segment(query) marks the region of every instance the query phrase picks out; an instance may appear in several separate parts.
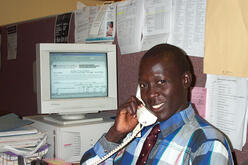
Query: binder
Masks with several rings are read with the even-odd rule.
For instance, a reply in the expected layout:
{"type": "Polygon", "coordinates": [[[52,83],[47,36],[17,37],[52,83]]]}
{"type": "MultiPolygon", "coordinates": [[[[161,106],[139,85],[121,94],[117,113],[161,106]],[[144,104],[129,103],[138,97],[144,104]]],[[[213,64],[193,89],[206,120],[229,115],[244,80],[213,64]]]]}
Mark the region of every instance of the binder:
{"type": "Polygon", "coordinates": [[[12,136],[21,135],[33,134],[38,133],[38,130],[34,128],[28,127],[19,127],[21,128],[12,129],[14,130],[4,131],[0,131],[0,137],[12,136]]]}

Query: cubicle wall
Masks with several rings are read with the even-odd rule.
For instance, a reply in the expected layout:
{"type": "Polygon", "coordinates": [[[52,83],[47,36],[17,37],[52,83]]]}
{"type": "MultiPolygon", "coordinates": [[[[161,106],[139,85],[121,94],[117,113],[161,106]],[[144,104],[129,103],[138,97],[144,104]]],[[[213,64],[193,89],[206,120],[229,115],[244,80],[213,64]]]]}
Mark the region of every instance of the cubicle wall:
{"type": "MultiPolygon", "coordinates": [[[[35,45],[37,43],[50,43],[54,42],[56,16],[25,22],[17,23],[17,54],[16,59],[8,60],[7,51],[7,27],[9,26],[0,27],[0,31],[2,40],[1,44],[0,85],[0,115],[11,113],[15,113],[20,116],[33,115],[37,114],[37,105],[35,87],[35,45]]],[[[119,49],[117,41],[114,42],[117,44],[118,76],[118,91],[119,105],[125,102],[131,95],[135,95],[137,86],[138,65],[141,57],[146,52],[140,52],[132,54],[121,55],[119,49]]],[[[199,57],[190,57],[195,75],[195,82],[194,86],[203,87],[205,86],[206,76],[203,72],[203,58],[199,57]]],[[[246,143],[243,152],[235,150],[235,154],[237,159],[238,164],[242,164],[247,159],[248,151],[248,143],[246,143]]],[[[72,14],[72,19],[70,23],[69,42],[74,43],[74,17],[72,14]]]]}
{"type": "MultiPolygon", "coordinates": [[[[8,60],[7,28],[9,26],[5,26],[1,28],[2,43],[1,46],[1,60],[0,83],[0,114],[6,114],[11,112],[21,116],[28,115],[33,115],[37,113],[37,105],[35,87],[35,65],[34,65],[36,56],[35,51],[35,43],[47,43],[54,42],[54,29],[56,17],[51,17],[42,19],[19,23],[15,25],[17,25],[17,50],[16,59],[8,60]]],[[[72,30],[70,33],[70,41],[73,41],[74,36],[72,30]]]]}

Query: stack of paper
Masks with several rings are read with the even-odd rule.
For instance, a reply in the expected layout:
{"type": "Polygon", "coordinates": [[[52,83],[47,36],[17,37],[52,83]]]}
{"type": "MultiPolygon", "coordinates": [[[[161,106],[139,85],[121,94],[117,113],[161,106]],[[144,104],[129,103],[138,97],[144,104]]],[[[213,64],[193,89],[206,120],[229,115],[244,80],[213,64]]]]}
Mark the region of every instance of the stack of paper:
{"type": "MultiPolygon", "coordinates": [[[[3,165],[17,165],[21,164],[17,162],[20,162],[20,158],[24,158],[19,156],[18,155],[11,152],[2,152],[4,153],[0,153],[0,164],[3,165]]],[[[30,163],[34,160],[41,159],[48,151],[49,146],[50,145],[46,144],[44,145],[37,150],[37,152],[29,156],[26,156],[25,159],[25,163],[28,164],[32,164],[30,163]]]]}
{"type": "Polygon", "coordinates": [[[1,165],[16,164],[20,164],[20,160],[25,161],[26,164],[32,163],[30,162],[35,159],[39,159],[44,156],[47,152],[48,150],[48,146],[46,143],[47,138],[46,134],[40,132],[36,129],[32,127],[29,126],[30,122],[31,121],[25,121],[20,119],[14,114],[10,114],[0,117],[0,163],[1,165]],[[8,124],[10,121],[12,124],[8,124]],[[15,121],[15,124],[12,123],[15,121]]]}
{"type": "Polygon", "coordinates": [[[37,131],[36,129],[30,128],[23,127],[10,131],[8,131],[0,132],[0,152],[8,151],[9,146],[10,147],[17,148],[31,147],[35,147],[45,136],[45,134],[37,131]]]}

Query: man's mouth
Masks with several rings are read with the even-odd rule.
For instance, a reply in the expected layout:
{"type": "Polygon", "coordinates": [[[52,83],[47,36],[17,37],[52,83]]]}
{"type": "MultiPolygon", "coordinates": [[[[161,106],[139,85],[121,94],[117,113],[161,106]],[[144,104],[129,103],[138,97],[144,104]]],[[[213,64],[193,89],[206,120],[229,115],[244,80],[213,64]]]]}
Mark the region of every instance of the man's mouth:
{"type": "Polygon", "coordinates": [[[153,110],[156,110],[154,111],[158,110],[160,110],[158,109],[164,105],[164,103],[159,103],[161,104],[154,105],[152,106],[153,110]]]}

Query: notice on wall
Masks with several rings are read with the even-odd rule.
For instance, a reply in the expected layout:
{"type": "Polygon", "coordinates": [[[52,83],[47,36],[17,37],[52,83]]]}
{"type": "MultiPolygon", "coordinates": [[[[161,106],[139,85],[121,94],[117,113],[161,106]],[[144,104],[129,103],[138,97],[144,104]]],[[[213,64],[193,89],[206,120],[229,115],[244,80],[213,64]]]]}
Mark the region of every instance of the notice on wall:
{"type": "Polygon", "coordinates": [[[202,57],[204,56],[204,43],[205,25],[206,7],[207,1],[205,0],[173,0],[173,15],[171,23],[171,31],[169,36],[168,43],[175,45],[181,48],[186,51],[187,54],[191,56],[202,57]]]}
{"type": "Polygon", "coordinates": [[[15,60],[17,56],[17,26],[15,25],[13,26],[11,26],[7,27],[7,46],[8,54],[7,59],[10,60],[15,60]]]}
{"type": "Polygon", "coordinates": [[[89,6],[83,7],[75,11],[75,43],[87,43],[98,42],[111,43],[114,41],[116,25],[116,5],[114,4],[109,4],[111,5],[97,6],[89,6]]]}
{"type": "Polygon", "coordinates": [[[128,1],[124,1],[120,3],[118,3],[117,8],[117,35],[118,43],[120,47],[120,50],[121,54],[126,54],[138,52],[141,50],[142,42],[142,30],[144,23],[145,14],[144,9],[144,1],[140,0],[132,0],[128,1]]]}
{"type": "Polygon", "coordinates": [[[90,21],[89,24],[90,24],[88,38],[86,38],[86,42],[110,42],[114,41],[116,25],[116,6],[115,4],[111,4],[109,5],[104,5],[102,6],[98,9],[94,18],[89,20],[90,21]]]}
{"type": "Polygon", "coordinates": [[[209,122],[215,126],[223,132],[228,136],[231,142],[234,149],[242,150],[242,148],[246,141],[247,119],[247,93],[248,91],[247,86],[248,86],[246,78],[241,78],[228,76],[208,75],[207,76],[206,86],[207,90],[207,103],[206,118],[209,122]]]}
{"type": "Polygon", "coordinates": [[[56,18],[55,33],[55,43],[68,43],[69,35],[70,24],[71,18],[72,13],[68,13],[60,15],[59,14],[56,18]]]}
{"type": "Polygon", "coordinates": [[[149,0],[151,1],[146,1],[144,2],[145,14],[144,28],[143,32],[142,45],[142,49],[140,50],[147,50],[156,45],[162,43],[166,43],[168,39],[170,30],[170,26],[172,11],[172,0],[166,0],[162,1],[154,0],[149,0]]]}
{"type": "Polygon", "coordinates": [[[195,87],[191,89],[191,101],[194,106],[194,107],[197,112],[201,117],[206,118],[206,101],[207,89],[202,87],[195,87]]]}
{"type": "Polygon", "coordinates": [[[91,8],[97,8],[93,6],[92,7],[90,6],[88,7],[84,7],[79,9],[74,12],[75,20],[75,30],[74,34],[75,38],[75,43],[85,43],[85,40],[88,36],[88,27],[90,12],[91,8]]]}

